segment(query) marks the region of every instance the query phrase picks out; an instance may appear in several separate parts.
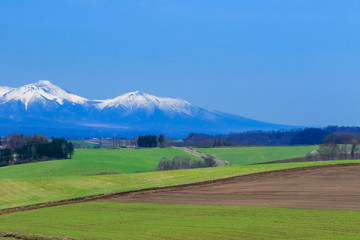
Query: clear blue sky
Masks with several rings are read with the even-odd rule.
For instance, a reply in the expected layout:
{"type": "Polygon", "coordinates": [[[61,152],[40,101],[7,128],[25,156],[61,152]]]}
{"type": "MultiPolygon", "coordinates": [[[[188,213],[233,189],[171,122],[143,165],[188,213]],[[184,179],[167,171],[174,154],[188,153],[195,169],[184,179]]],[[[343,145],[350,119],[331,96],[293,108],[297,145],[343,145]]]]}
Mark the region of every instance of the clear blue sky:
{"type": "Polygon", "coordinates": [[[107,0],[20,0],[0,0],[0,85],[18,86],[43,79],[49,80],[69,91],[88,98],[111,98],[129,91],[139,90],[156,95],[182,98],[200,106],[270,122],[295,125],[324,126],[331,124],[346,125],[360,125],[360,108],[358,102],[360,95],[360,1],[304,0],[282,0],[220,1],[132,0],[111,1],[107,0]]]}

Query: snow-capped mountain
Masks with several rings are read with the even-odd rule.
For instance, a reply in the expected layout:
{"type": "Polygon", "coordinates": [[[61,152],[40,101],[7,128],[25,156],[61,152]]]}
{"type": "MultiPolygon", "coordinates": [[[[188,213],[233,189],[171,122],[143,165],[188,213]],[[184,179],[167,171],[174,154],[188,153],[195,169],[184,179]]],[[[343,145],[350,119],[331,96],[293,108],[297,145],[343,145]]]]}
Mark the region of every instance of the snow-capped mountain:
{"type": "Polygon", "coordinates": [[[119,136],[129,136],[148,133],[163,133],[173,136],[184,136],[191,132],[220,133],[237,132],[247,130],[272,130],[291,127],[262,122],[234,115],[207,110],[180,99],[153,96],[139,91],[127,93],[111,99],[103,100],[90,100],[70,93],[47,81],[41,81],[17,88],[5,87],[0,87],[0,136],[18,132],[26,134],[38,133],[53,136],[78,137],[119,136]]]}
{"type": "Polygon", "coordinates": [[[35,102],[39,103],[46,104],[50,101],[63,105],[65,102],[73,104],[83,104],[88,101],[88,100],[79,96],[69,93],[65,91],[59,87],[52,84],[48,81],[43,80],[36,83],[25,85],[19,88],[4,88],[5,93],[0,98],[0,103],[5,103],[13,101],[19,101],[23,103],[27,110],[28,105],[35,102]]]}
{"type": "Polygon", "coordinates": [[[130,92],[117,97],[112,99],[103,100],[99,100],[99,102],[97,105],[100,109],[111,108],[122,108],[129,112],[136,111],[134,110],[142,109],[148,111],[149,113],[153,112],[156,108],[162,111],[167,112],[171,111],[172,112],[182,113],[187,114],[191,114],[193,106],[185,100],[180,99],[168,98],[164,98],[158,97],[137,91],[133,92],[130,92]]]}

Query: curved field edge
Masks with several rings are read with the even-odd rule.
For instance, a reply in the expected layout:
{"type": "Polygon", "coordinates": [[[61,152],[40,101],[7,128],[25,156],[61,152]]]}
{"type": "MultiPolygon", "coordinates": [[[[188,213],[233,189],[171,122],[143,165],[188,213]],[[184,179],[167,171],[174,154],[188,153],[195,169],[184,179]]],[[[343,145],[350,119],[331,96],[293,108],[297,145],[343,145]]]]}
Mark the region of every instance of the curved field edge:
{"type": "Polygon", "coordinates": [[[18,232],[26,234],[35,234],[63,236],[67,236],[78,239],[208,239],[350,239],[358,239],[360,232],[360,211],[338,210],[320,210],[281,208],[273,207],[192,205],[122,203],[110,202],[88,202],[83,203],[40,209],[0,216],[1,229],[7,231],[18,232]]]}
{"type": "Polygon", "coordinates": [[[0,187],[0,209],[4,209],[31,205],[49,202],[83,197],[95,195],[118,193],[131,191],[151,188],[172,186],[206,181],[264,172],[302,167],[315,166],[339,164],[360,163],[360,160],[345,160],[341,161],[304,162],[290,163],[283,163],[260,165],[234,166],[228,167],[220,167],[196,169],[166,171],[113,175],[87,176],[58,177],[48,178],[14,179],[2,179],[0,187]]]}

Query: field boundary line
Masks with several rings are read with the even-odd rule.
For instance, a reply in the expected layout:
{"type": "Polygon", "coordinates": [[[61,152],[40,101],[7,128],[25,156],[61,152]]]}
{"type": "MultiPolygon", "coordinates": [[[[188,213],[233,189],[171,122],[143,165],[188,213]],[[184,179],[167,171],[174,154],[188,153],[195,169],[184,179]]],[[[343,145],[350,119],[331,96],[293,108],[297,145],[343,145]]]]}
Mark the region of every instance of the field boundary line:
{"type": "Polygon", "coordinates": [[[11,208],[1,209],[0,211],[0,215],[10,214],[11,213],[20,212],[50,207],[66,205],[84,202],[88,202],[92,201],[109,199],[114,197],[118,197],[128,195],[135,193],[141,193],[161,191],[168,190],[176,190],[184,188],[184,187],[199,186],[216,183],[225,184],[234,180],[249,179],[255,179],[259,177],[268,176],[275,174],[273,173],[284,174],[289,174],[298,172],[303,170],[316,169],[321,169],[341,167],[346,167],[352,165],[360,165],[360,163],[340,163],[336,164],[326,165],[321,165],[301,167],[296,167],[285,169],[253,173],[224,178],[203,181],[176,185],[160,187],[155,187],[129,191],[123,192],[104,194],[93,195],[82,197],[61,200],[42,203],[30,205],[11,208]]]}

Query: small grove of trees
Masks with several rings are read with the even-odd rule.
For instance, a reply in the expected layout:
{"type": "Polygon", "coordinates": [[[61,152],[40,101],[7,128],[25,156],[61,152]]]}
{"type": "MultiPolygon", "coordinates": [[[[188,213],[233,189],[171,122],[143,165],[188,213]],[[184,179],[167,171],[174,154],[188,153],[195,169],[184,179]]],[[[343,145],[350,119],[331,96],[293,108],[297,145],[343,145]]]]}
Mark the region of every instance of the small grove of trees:
{"type": "Polygon", "coordinates": [[[73,147],[72,143],[62,138],[54,138],[48,143],[41,144],[37,143],[31,143],[23,146],[23,147],[15,149],[16,156],[16,162],[17,164],[30,162],[40,160],[45,161],[51,159],[66,159],[71,158],[74,151],[74,147],[73,147]]]}
{"type": "Polygon", "coordinates": [[[3,145],[4,148],[0,150],[0,166],[5,166],[9,165],[26,163],[38,161],[44,161],[52,159],[62,159],[71,158],[73,154],[74,150],[72,143],[62,138],[52,138],[50,141],[46,136],[38,135],[30,136],[26,136],[19,134],[14,134],[9,137],[5,138],[3,145]]]}
{"type": "Polygon", "coordinates": [[[158,170],[167,170],[186,169],[199,168],[212,167],[216,167],[217,165],[215,161],[212,157],[207,156],[203,157],[203,161],[195,160],[181,156],[177,156],[172,159],[163,158],[159,163],[157,169],[158,170]]]}
{"type": "Polygon", "coordinates": [[[138,136],[137,142],[137,146],[140,147],[150,147],[148,148],[157,147],[164,147],[166,139],[164,134],[162,134],[158,136],[152,135],[138,136]]]}
{"type": "Polygon", "coordinates": [[[352,133],[334,133],[329,135],[324,138],[323,143],[320,147],[318,151],[314,151],[308,155],[308,158],[313,161],[318,160],[333,160],[352,159],[356,159],[360,158],[360,136],[356,134],[352,133]]]}

